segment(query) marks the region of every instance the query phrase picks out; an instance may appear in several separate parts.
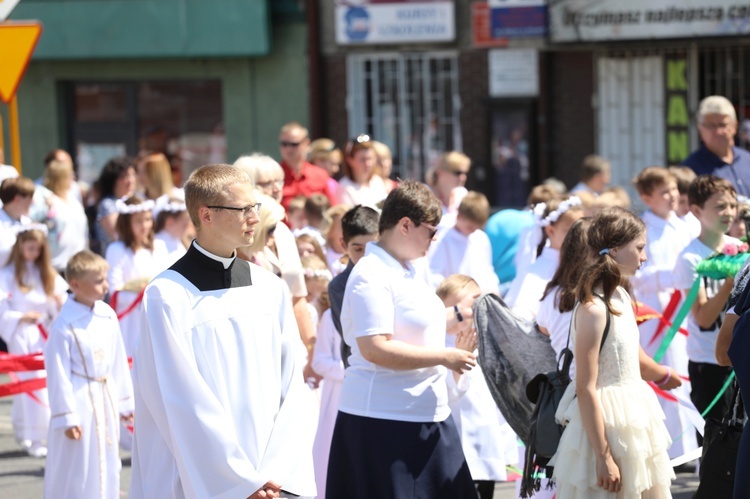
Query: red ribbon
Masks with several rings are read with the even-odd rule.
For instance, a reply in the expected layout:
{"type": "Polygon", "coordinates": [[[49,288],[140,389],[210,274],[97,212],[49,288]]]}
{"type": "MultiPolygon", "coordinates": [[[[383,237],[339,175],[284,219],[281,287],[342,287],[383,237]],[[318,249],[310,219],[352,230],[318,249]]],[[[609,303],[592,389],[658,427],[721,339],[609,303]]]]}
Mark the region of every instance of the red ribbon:
{"type": "MultiPolygon", "coordinates": [[[[121,313],[117,313],[117,319],[121,320],[130,313],[142,302],[145,290],[145,288],[139,292],[134,301],[121,313]]],[[[117,307],[119,295],[120,291],[118,290],[111,296],[110,301],[110,306],[117,312],[117,307]]]]}
{"type": "Polygon", "coordinates": [[[665,391],[657,387],[654,382],[648,382],[649,386],[655,391],[657,395],[670,401],[674,402],[678,402],[678,399],[672,395],[665,391]]]}
{"type": "MultiPolygon", "coordinates": [[[[665,328],[671,326],[671,320],[682,298],[682,294],[680,290],[674,290],[666,307],[663,313],[659,323],[651,340],[649,341],[648,346],[654,344],[665,328]]],[[[688,333],[684,328],[680,328],[679,332],[687,337],[688,333]]]]}
{"type": "Polygon", "coordinates": [[[44,359],[42,353],[29,354],[25,355],[16,355],[4,353],[0,353],[0,373],[44,370],[44,359]]]}
{"type": "Polygon", "coordinates": [[[49,336],[49,335],[46,329],[43,324],[39,323],[37,326],[44,340],[47,341],[49,336]]]}
{"type": "Polygon", "coordinates": [[[46,378],[35,378],[28,380],[13,382],[0,385],[0,398],[21,393],[31,392],[46,388],[46,378]]]}

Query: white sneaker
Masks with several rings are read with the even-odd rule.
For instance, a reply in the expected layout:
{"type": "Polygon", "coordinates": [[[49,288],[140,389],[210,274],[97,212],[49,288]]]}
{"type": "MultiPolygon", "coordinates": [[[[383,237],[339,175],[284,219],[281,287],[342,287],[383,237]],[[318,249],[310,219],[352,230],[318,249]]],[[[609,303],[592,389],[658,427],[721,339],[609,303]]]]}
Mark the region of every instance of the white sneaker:
{"type": "Polygon", "coordinates": [[[28,451],[28,450],[32,445],[32,441],[28,439],[19,439],[17,438],[16,440],[19,445],[24,451],[28,451]]]}
{"type": "Polygon", "coordinates": [[[31,447],[27,450],[27,454],[32,457],[39,458],[45,458],[47,455],[47,447],[40,442],[36,442],[31,445],[31,447]]]}

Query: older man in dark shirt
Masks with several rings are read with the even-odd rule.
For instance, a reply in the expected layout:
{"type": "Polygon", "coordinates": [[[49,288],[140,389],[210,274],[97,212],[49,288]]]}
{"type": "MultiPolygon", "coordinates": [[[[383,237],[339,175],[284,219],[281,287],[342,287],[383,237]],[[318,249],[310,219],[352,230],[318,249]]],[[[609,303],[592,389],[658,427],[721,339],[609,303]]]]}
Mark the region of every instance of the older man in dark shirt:
{"type": "Polygon", "coordinates": [[[738,194],[750,197],[750,153],[734,145],[734,139],[737,129],[737,121],[735,109],[729,100],[721,96],[708,96],[701,101],[698,112],[698,128],[702,144],[698,149],[690,154],[683,164],[693,169],[698,175],[705,174],[712,174],[729,180],[734,186],[738,194]]]}

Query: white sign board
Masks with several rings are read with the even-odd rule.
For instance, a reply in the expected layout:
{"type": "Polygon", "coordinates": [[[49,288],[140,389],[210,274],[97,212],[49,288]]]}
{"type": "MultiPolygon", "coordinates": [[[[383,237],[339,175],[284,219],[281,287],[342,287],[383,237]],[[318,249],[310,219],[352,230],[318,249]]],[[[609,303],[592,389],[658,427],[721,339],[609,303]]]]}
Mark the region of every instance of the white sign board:
{"type": "Polygon", "coordinates": [[[750,3],[746,0],[629,0],[625,1],[607,0],[562,0],[549,5],[550,38],[553,42],[561,42],[669,38],[682,38],[724,36],[734,36],[750,33],[750,3]]]}
{"type": "Polygon", "coordinates": [[[539,89],[538,53],[536,49],[496,49],[488,51],[489,85],[489,93],[491,97],[534,97],[538,95],[539,89]]]}
{"type": "Polygon", "coordinates": [[[542,6],[546,5],[546,0],[488,0],[488,4],[490,8],[502,8],[525,7],[533,7],[542,6]]]}
{"type": "Polygon", "coordinates": [[[412,43],[453,41],[455,37],[454,1],[427,1],[418,2],[399,0],[401,1],[371,3],[367,1],[349,1],[338,1],[335,9],[336,23],[336,41],[340,44],[371,44],[412,43]]]}
{"type": "Polygon", "coordinates": [[[0,0],[0,22],[6,20],[9,15],[14,8],[19,2],[21,0],[0,0]]]}

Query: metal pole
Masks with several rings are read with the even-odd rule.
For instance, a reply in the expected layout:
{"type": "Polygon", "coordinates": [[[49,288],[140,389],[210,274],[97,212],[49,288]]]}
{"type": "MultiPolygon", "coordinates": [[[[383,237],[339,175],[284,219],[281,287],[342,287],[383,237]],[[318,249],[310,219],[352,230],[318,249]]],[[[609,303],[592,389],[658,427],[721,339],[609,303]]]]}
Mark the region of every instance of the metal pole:
{"type": "Polygon", "coordinates": [[[22,175],[22,170],[21,153],[19,128],[18,109],[17,96],[14,96],[9,105],[10,137],[12,156],[12,163],[20,175],[22,175]]]}
{"type": "Polygon", "coordinates": [[[4,158],[5,152],[4,142],[4,138],[3,121],[2,114],[0,114],[0,159],[3,159],[0,163],[4,163],[5,162],[4,158]]]}

